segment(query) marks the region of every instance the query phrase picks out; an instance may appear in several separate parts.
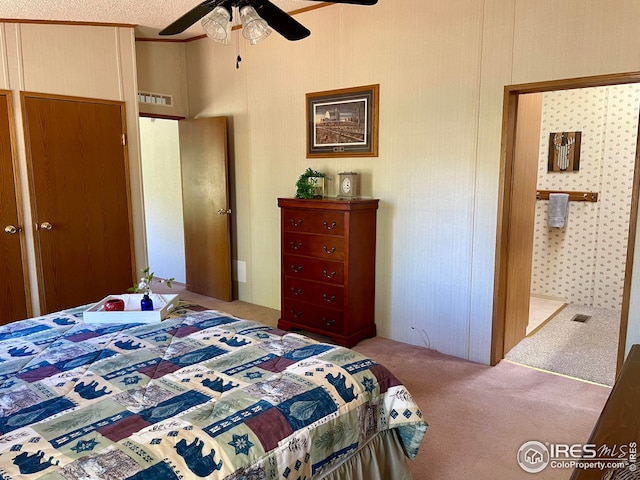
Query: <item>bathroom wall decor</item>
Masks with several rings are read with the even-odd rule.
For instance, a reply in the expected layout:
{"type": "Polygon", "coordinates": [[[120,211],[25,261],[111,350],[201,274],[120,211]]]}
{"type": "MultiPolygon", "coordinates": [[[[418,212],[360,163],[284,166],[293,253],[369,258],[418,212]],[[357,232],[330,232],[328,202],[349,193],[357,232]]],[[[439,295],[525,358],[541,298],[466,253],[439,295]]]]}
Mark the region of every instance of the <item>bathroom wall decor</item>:
{"type": "Polygon", "coordinates": [[[580,162],[581,132],[555,132],[550,134],[549,143],[548,166],[548,172],[570,172],[579,170],[580,162]]]}

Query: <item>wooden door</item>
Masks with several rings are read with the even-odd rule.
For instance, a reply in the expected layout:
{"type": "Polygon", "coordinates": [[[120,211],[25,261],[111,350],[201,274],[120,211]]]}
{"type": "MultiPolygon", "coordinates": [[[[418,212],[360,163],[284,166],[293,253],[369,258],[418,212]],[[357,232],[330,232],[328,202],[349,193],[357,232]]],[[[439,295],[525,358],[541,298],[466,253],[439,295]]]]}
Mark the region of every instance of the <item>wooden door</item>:
{"type": "Polygon", "coordinates": [[[186,280],[187,290],[226,301],[232,301],[231,272],[230,212],[229,205],[226,118],[222,117],[179,120],[179,136],[182,176],[185,253],[186,280]]]}
{"type": "Polygon", "coordinates": [[[542,93],[534,93],[520,96],[518,101],[517,124],[514,155],[514,170],[518,172],[513,176],[510,217],[509,264],[507,268],[507,278],[508,286],[506,304],[506,315],[509,320],[505,327],[504,354],[508,353],[512,348],[525,338],[529,317],[532,265],[535,219],[538,165],[542,103],[542,93]]]}
{"type": "Polygon", "coordinates": [[[12,113],[10,92],[0,91],[0,98],[0,267],[0,324],[5,324],[12,321],[27,318],[30,314],[30,309],[28,305],[27,284],[25,275],[26,269],[23,253],[24,234],[19,211],[15,175],[13,163],[14,159],[14,145],[11,126],[12,113]]]}
{"type": "Polygon", "coordinates": [[[32,207],[35,226],[36,255],[38,264],[41,311],[45,313],[97,301],[109,294],[125,292],[133,283],[135,276],[128,177],[128,161],[123,139],[125,130],[124,104],[120,102],[47,96],[22,92],[22,100],[27,156],[32,186],[32,207]]]}

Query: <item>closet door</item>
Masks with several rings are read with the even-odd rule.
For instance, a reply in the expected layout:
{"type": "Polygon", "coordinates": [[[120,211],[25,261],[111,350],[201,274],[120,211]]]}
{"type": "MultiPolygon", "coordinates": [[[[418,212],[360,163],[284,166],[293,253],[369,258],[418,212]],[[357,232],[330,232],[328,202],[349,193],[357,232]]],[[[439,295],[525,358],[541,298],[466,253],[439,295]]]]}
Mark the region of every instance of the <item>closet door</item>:
{"type": "Polygon", "coordinates": [[[62,97],[23,93],[22,98],[26,148],[32,186],[32,201],[39,277],[41,312],[45,313],[97,301],[109,294],[125,292],[133,283],[135,277],[128,178],[128,165],[125,142],[124,104],[120,102],[62,97]]]}
{"type": "Polygon", "coordinates": [[[5,324],[12,321],[27,318],[30,311],[27,305],[26,283],[23,265],[23,248],[24,236],[19,213],[13,161],[13,144],[11,132],[11,92],[0,91],[0,260],[0,324],[5,324]]]}

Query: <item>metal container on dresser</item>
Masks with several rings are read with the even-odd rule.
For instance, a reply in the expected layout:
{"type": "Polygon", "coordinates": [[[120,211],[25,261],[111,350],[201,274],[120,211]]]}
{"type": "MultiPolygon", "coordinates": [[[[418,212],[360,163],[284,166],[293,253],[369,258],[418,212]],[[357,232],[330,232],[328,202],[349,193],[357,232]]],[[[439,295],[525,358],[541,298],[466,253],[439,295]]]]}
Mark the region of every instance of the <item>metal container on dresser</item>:
{"type": "Polygon", "coordinates": [[[279,198],[278,205],[281,209],[281,317],[277,327],[286,330],[296,328],[322,334],[329,337],[337,344],[352,347],[362,339],[377,335],[374,320],[376,217],[379,200],[375,199],[316,199],[310,200],[279,198]]]}

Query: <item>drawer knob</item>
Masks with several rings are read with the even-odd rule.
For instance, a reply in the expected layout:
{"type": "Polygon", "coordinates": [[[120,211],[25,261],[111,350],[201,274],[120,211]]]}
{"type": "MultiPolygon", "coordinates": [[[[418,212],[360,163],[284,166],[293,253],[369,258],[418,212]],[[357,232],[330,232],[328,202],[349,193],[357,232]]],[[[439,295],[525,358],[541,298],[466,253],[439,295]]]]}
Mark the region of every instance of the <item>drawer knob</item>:
{"type": "Polygon", "coordinates": [[[332,326],[336,321],[335,319],[327,320],[327,318],[323,316],[322,319],[324,323],[328,326],[332,326]]]}
{"type": "Polygon", "coordinates": [[[334,246],[330,248],[325,245],[323,245],[323,250],[324,248],[325,253],[329,254],[329,255],[334,253],[336,250],[336,246],[334,246]]]}
{"type": "Polygon", "coordinates": [[[323,273],[325,277],[325,278],[332,279],[334,278],[337,272],[335,271],[334,271],[330,273],[325,269],[324,271],[323,269],[323,273]]]}
{"type": "Polygon", "coordinates": [[[291,265],[290,267],[292,272],[296,273],[300,273],[303,269],[303,266],[299,266],[291,265]]]}
{"type": "Polygon", "coordinates": [[[303,311],[295,312],[292,308],[290,312],[294,318],[299,318],[303,315],[303,311]]]}
{"type": "Polygon", "coordinates": [[[302,248],[303,244],[302,242],[298,242],[296,245],[293,241],[290,243],[291,248],[295,250],[300,250],[298,249],[302,248]]]}
{"type": "Polygon", "coordinates": [[[299,227],[302,225],[303,221],[303,219],[295,220],[294,218],[290,218],[291,225],[294,227],[299,227]]]}
{"type": "Polygon", "coordinates": [[[327,293],[323,294],[323,298],[325,302],[330,303],[334,302],[336,299],[336,295],[329,297],[327,293]]]}
{"type": "Polygon", "coordinates": [[[298,296],[302,294],[304,289],[300,288],[296,290],[294,287],[290,287],[291,292],[295,295],[298,296]]]}
{"type": "Polygon", "coordinates": [[[324,227],[328,230],[333,230],[337,225],[335,221],[330,224],[326,221],[323,222],[324,227]]]}

